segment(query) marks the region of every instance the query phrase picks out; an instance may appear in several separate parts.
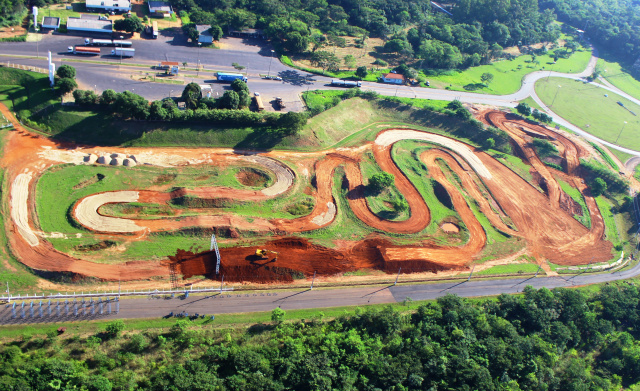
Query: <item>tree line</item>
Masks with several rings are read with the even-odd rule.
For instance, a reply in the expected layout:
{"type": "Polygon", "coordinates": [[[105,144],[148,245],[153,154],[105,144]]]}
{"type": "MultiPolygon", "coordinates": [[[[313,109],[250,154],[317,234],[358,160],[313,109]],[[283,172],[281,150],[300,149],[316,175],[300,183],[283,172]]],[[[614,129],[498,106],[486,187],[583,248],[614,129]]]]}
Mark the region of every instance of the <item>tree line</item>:
{"type": "Polygon", "coordinates": [[[401,305],[381,308],[358,308],[334,319],[325,319],[320,311],[306,320],[287,321],[287,313],[277,307],[272,313],[272,322],[253,325],[247,329],[212,328],[208,321],[179,320],[170,328],[128,332],[121,321],[115,321],[93,334],[59,338],[53,325],[46,336],[24,336],[19,340],[5,342],[0,350],[0,388],[4,390],[183,390],[187,391],[222,390],[432,390],[567,391],[635,389],[640,386],[640,293],[635,283],[605,284],[598,291],[574,289],[534,289],[527,285],[521,295],[501,295],[495,299],[469,300],[450,294],[407,311],[401,305]]]}
{"type": "MultiPolygon", "coordinates": [[[[452,14],[447,15],[434,9],[428,0],[347,0],[254,1],[248,0],[172,0],[174,7],[188,13],[192,22],[198,24],[209,24],[218,29],[262,28],[269,37],[283,50],[290,53],[316,53],[328,44],[340,46],[345,44],[344,36],[358,37],[357,46],[363,48],[368,37],[380,37],[386,41],[383,51],[397,54],[404,61],[419,60],[422,68],[453,68],[479,65],[488,62],[502,51],[502,46],[525,45],[546,41],[555,41],[559,36],[559,27],[554,22],[556,18],[552,10],[539,11],[537,0],[492,1],[488,0],[463,0],[453,3],[452,14]]],[[[188,33],[197,37],[192,27],[188,27],[188,33]]]]}
{"type": "Polygon", "coordinates": [[[179,108],[175,99],[171,98],[150,102],[141,96],[129,91],[118,93],[110,89],[103,91],[100,96],[91,90],[74,90],[73,94],[76,104],[87,109],[100,109],[123,119],[161,121],[188,122],[204,122],[214,125],[247,126],[266,126],[284,136],[297,133],[306,123],[307,117],[306,113],[289,112],[284,114],[268,112],[253,112],[248,110],[251,100],[247,85],[240,80],[236,80],[231,85],[232,89],[226,92],[219,98],[202,97],[201,87],[196,83],[190,83],[185,86],[182,95],[178,101],[184,102],[184,109],[179,108]]]}
{"type": "Polygon", "coordinates": [[[638,32],[640,28],[640,3],[634,0],[584,0],[580,1],[568,0],[541,0],[541,7],[545,9],[552,9],[559,15],[560,19],[566,21],[576,28],[584,30],[590,39],[606,50],[625,60],[632,63],[636,61],[640,55],[640,36],[638,32]]]}

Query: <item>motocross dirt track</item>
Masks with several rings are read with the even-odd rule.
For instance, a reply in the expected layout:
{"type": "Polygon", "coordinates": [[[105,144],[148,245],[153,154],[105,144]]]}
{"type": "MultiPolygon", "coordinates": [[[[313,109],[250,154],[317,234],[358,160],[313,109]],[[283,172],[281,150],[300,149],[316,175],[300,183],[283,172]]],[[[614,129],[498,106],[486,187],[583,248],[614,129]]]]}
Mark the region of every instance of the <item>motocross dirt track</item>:
{"type": "MultiPolygon", "coordinates": [[[[144,189],[137,190],[139,201],[161,203],[186,194],[207,198],[225,197],[237,200],[257,201],[277,196],[291,189],[295,181],[293,173],[277,172],[278,159],[315,159],[316,186],[312,193],[316,206],[309,215],[293,219],[254,219],[250,225],[245,218],[224,213],[177,220],[158,219],[154,220],[122,219],[106,216],[101,217],[123,221],[132,233],[132,223],[139,227],[142,239],[149,232],[195,226],[236,228],[257,227],[258,231],[269,232],[277,238],[259,246],[221,248],[221,269],[226,281],[291,281],[298,276],[327,276],[367,268],[396,273],[400,267],[405,271],[432,271],[467,268],[486,245],[486,233],[467,203],[473,199],[495,228],[508,235],[525,237],[529,252],[541,261],[547,259],[559,264],[574,265],[611,259],[611,243],[604,240],[604,223],[594,200],[579,177],[574,173],[579,157],[587,152],[571,140],[545,128],[514,120],[497,110],[480,114],[481,119],[508,132],[526,160],[544,181],[547,194],[541,192],[495,159],[458,141],[439,135],[434,147],[420,156],[431,177],[445,188],[469,235],[468,241],[457,246],[440,246],[421,233],[431,222],[430,209],[416,188],[396,165],[391,156],[393,142],[405,139],[430,140],[432,134],[404,129],[381,130],[376,142],[359,147],[308,153],[271,152],[263,156],[241,157],[276,173],[277,183],[268,191],[259,192],[226,188],[204,188],[166,193],[144,189]],[[345,171],[349,207],[360,221],[381,231],[370,239],[341,243],[334,248],[320,246],[294,236],[298,232],[314,230],[334,223],[336,203],[331,190],[341,183],[333,183],[334,173],[339,166],[345,171]],[[372,212],[364,196],[365,189],[359,164],[363,152],[369,149],[382,169],[394,175],[396,186],[408,202],[411,213],[405,221],[384,220],[372,212]],[[591,215],[592,229],[587,229],[558,206],[563,194],[551,173],[568,180],[583,193],[591,215]],[[528,145],[531,135],[554,138],[565,159],[569,174],[552,171],[543,164],[528,145]],[[418,235],[413,245],[395,245],[382,232],[389,232],[398,235],[418,235]],[[257,247],[279,252],[277,260],[255,257],[257,247]],[[512,221],[505,224],[505,214],[512,221]],[[447,168],[455,177],[442,170],[447,168]]],[[[165,262],[137,261],[117,265],[99,264],[75,258],[54,249],[37,227],[35,208],[35,186],[42,172],[49,166],[69,161],[71,154],[105,153],[106,149],[88,148],[61,144],[33,135],[22,128],[3,105],[0,110],[16,127],[7,138],[2,164],[7,171],[6,177],[11,187],[19,174],[33,173],[26,186],[28,195],[18,192],[9,200],[13,218],[5,221],[11,248],[18,259],[33,269],[70,273],[107,280],[135,280],[169,275],[169,264],[176,266],[178,274],[215,276],[215,259],[211,252],[195,254],[182,250],[165,262]],[[21,206],[26,201],[28,212],[21,206]]],[[[203,149],[171,149],[155,148],[154,154],[174,154],[188,164],[210,164],[228,159],[239,160],[228,150],[207,150],[208,157],[203,158],[203,149]]],[[[87,229],[119,235],[117,226],[101,227],[99,220],[84,225],[87,229]]],[[[110,152],[145,156],[149,150],[109,148],[110,152]]],[[[93,203],[81,213],[100,215],[100,202],[93,203]]]]}

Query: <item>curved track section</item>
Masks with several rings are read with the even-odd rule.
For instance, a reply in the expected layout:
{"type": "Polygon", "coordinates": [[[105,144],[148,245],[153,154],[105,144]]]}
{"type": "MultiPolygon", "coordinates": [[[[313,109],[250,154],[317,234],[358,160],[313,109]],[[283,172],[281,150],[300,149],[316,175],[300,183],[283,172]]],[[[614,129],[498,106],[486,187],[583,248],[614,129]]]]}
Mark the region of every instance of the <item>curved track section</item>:
{"type": "MultiPolygon", "coordinates": [[[[413,245],[395,245],[378,234],[366,240],[343,243],[336,249],[315,245],[303,239],[289,237],[270,241],[259,247],[279,252],[277,267],[254,258],[255,247],[233,247],[222,249],[223,269],[229,281],[246,279],[252,276],[271,276],[276,279],[295,273],[327,275],[369,267],[393,273],[401,269],[430,271],[466,267],[476,258],[487,243],[487,235],[470,206],[473,202],[493,226],[507,235],[524,237],[531,255],[569,265],[609,259],[611,255],[611,244],[603,239],[604,224],[596,205],[579,177],[575,176],[579,156],[587,152],[569,139],[543,127],[537,128],[496,113],[487,113],[482,119],[508,132],[526,160],[546,183],[547,193],[541,192],[492,157],[461,142],[439,135],[407,129],[391,129],[380,132],[375,142],[358,148],[294,154],[303,159],[315,159],[316,189],[312,192],[317,205],[309,215],[295,219],[252,219],[223,213],[210,216],[192,216],[176,219],[141,220],[121,219],[100,215],[100,206],[112,202],[164,203],[176,197],[188,196],[256,201],[274,197],[289,190],[296,179],[293,171],[278,161],[279,157],[292,159],[290,152],[270,152],[268,156],[231,155],[229,151],[191,152],[200,156],[197,165],[230,159],[250,161],[276,173],[276,183],[269,189],[254,191],[217,187],[176,190],[170,193],[145,190],[97,194],[79,201],[75,210],[87,227],[110,226],[106,232],[130,233],[142,230],[157,231],[177,229],[187,226],[235,226],[280,235],[312,230],[332,224],[338,212],[332,193],[335,170],[342,166],[348,190],[347,201],[354,215],[365,224],[380,232],[389,232],[398,235],[412,234],[413,245]],[[455,246],[436,245],[423,231],[431,222],[431,211],[415,186],[396,165],[391,155],[392,144],[401,140],[418,140],[437,146],[419,156],[427,168],[429,177],[439,183],[447,192],[469,235],[468,241],[455,246]],[[396,186],[410,205],[410,216],[404,221],[388,221],[374,214],[366,201],[360,165],[362,154],[370,148],[379,167],[394,176],[396,186]],[[591,229],[587,229],[557,206],[563,195],[553,176],[564,175],[583,193],[593,221],[591,229]],[[551,138],[561,148],[569,174],[560,173],[546,167],[529,146],[530,137],[551,138]],[[122,229],[116,225],[128,220],[122,229]]],[[[111,280],[132,280],[169,274],[165,263],[140,261],[117,265],[98,264],[74,258],[55,250],[50,243],[36,237],[31,227],[28,195],[35,181],[26,174],[37,168],[38,172],[55,162],[55,153],[48,153],[45,161],[38,151],[63,151],[68,147],[56,145],[48,140],[35,139],[17,125],[8,142],[10,153],[2,158],[11,182],[12,223],[18,233],[9,235],[11,246],[20,260],[34,269],[69,272],[111,280]],[[27,191],[27,197],[17,196],[27,191]]],[[[174,257],[184,275],[209,274],[212,263],[209,253],[193,254],[184,252],[174,257]]],[[[186,157],[189,150],[180,150],[186,157]]]]}

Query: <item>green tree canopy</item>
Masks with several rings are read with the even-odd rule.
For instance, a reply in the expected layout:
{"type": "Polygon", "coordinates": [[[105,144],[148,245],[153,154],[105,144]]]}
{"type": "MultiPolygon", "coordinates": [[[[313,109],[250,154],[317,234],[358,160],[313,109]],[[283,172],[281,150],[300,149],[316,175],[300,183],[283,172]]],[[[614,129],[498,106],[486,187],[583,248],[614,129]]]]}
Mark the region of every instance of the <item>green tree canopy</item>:
{"type": "Polygon", "coordinates": [[[394,178],[392,174],[385,172],[380,172],[373,175],[369,180],[368,188],[374,193],[378,193],[392,186],[394,182],[394,178]]]}
{"type": "Polygon", "coordinates": [[[71,78],[57,78],[56,81],[55,85],[57,88],[58,93],[61,95],[65,95],[77,88],[77,84],[75,80],[71,78]]]}
{"type": "Polygon", "coordinates": [[[240,102],[239,96],[237,92],[230,90],[232,91],[226,91],[220,99],[220,105],[222,108],[231,109],[238,109],[240,102]]]}
{"type": "Polygon", "coordinates": [[[192,82],[187,84],[184,89],[181,96],[182,101],[184,101],[187,107],[187,108],[194,109],[198,106],[198,103],[202,96],[201,87],[196,82],[192,82]]]}
{"type": "Polygon", "coordinates": [[[143,31],[144,27],[142,20],[135,15],[133,15],[127,18],[115,20],[113,26],[115,30],[120,31],[125,31],[129,33],[133,33],[137,32],[139,33],[143,31]]]}
{"type": "Polygon", "coordinates": [[[60,78],[66,78],[75,79],[76,75],[76,69],[73,67],[69,65],[65,64],[62,64],[56,71],[56,75],[60,78]]]}

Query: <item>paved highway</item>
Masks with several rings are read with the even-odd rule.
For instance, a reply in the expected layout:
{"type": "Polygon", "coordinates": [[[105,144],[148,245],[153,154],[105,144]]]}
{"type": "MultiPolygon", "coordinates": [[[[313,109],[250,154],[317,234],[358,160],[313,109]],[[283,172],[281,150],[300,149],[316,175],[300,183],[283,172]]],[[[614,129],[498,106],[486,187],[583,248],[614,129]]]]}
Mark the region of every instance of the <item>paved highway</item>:
{"type": "MultiPolygon", "coordinates": [[[[202,296],[191,296],[186,299],[124,299],[120,301],[120,312],[115,314],[115,303],[112,307],[112,315],[107,315],[106,305],[102,315],[57,316],[56,311],[50,317],[45,310],[44,318],[40,318],[36,307],[35,317],[31,318],[27,309],[25,320],[21,318],[19,309],[17,319],[12,318],[11,305],[6,305],[0,311],[0,324],[12,324],[50,322],[104,318],[149,318],[165,316],[171,312],[175,313],[186,312],[191,315],[195,313],[210,314],[270,311],[277,307],[287,310],[292,309],[303,309],[324,308],[340,306],[357,306],[371,304],[396,303],[404,301],[407,297],[413,300],[431,300],[450,293],[465,297],[476,297],[521,292],[525,286],[530,285],[536,288],[568,288],[576,286],[620,280],[640,275],[640,263],[631,268],[620,272],[597,274],[584,274],[573,276],[533,277],[496,280],[477,280],[427,284],[385,285],[361,288],[323,289],[253,293],[232,292],[202,296]]],[[[61,311],[64,315],[64,305],[61,311]]]]}

